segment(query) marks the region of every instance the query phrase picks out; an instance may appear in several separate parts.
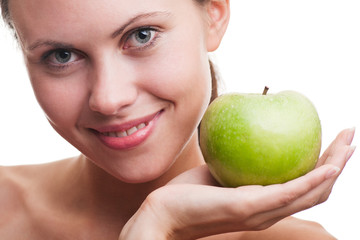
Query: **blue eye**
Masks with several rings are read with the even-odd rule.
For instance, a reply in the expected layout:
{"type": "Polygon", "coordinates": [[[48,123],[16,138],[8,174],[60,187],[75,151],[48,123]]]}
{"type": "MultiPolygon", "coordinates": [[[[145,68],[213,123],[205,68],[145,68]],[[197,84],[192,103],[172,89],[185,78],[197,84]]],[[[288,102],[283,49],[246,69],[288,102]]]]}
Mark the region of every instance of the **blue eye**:
{"type": "Polygon", "coordinates": [[[62,63],[62,64],[66,63],[70,61],[72,57],[72,53],[70,51],[66,50],[59,50],[55,52],[54,53],[54,57],[58,63],[62,63]]]}
{"type": "Polygon", "coordinates": [[[43,60],[44,61],[48,64],[50,65],[57,66],[61,65],[61,66],[65,65],[70,64],[79,60],[83,58],[81,55],[76,53],[71,50],[65,49],[54,49],[44,55],[43,60]]]}
{"type": "Polygon", "coordinates": [[[67,49],[60,48],[58,49],[54,49],[49,51],[42,56],[41,61],[46,67],[52,70],[59,70],[63,71],[67,68],[77,65],[77,63],[84,59],[83,55],[74,51],[75,50],[67,49]]]}
{"type": "Polygon", "coordinates": [[[148,42],[150,40],[151,40],[153,33],[151,30],[141,30],[135,33],[135,37],[136,41],[140,42],[138,43],[144,44],[148,42]]]}
{"type": "Polygon", "coordinates": [[[123,48],[126,49],[142,49],[151,46],[159,35],[159,31],[149,27],[144,27],[137,30],[136,30],[129,34],[124,44],[123,48]]]}

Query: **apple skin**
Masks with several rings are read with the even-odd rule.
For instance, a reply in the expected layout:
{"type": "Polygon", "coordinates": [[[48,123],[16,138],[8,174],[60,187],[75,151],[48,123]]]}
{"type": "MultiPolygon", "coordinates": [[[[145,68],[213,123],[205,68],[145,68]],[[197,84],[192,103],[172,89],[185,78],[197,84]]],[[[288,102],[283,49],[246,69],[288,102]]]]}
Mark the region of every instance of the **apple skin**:
{"type": "Polygon", "coordinates": [[[236,187],[246,185],[266,185],[283,183],[301,176],[312,170],[316,165],[321,149],[321,125],[318,114],[313,104],[302,94],[292,91],[286,91],[276,94],[263,95],[259,94],[245,94],[235,93],[222,95],[213,101],[208,108],[202,120],[200,128],[200,145],[203,155],[212,175],[222,185],[228,187],[236,187]]]}

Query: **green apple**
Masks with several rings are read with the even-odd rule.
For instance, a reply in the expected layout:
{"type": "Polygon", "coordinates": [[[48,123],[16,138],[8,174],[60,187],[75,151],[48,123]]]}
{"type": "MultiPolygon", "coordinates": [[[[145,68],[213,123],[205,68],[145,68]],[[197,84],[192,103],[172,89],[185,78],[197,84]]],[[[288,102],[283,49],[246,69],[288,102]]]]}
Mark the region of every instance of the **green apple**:
{"type": "Polygon", "coordinates": [[[204,115],[200,128],[200,144],[203,155],[212,175],[222,186],[233,187],[245,185],[266,185],[286,182],[301,176],[312,170],[315,166],[319,156],[321,147],[321,124],[316,110],[313,104],[302,94],[292,91],[286,91],[275,94],[266,94],[265,90],[263,94],[245,94],[235,93],[222,95],[212,102],[204,115]]]}

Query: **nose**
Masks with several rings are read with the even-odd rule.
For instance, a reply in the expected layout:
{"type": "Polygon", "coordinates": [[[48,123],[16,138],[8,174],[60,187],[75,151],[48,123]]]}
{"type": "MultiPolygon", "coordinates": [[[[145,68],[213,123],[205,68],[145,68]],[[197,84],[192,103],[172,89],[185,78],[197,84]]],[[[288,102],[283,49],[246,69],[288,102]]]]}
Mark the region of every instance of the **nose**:
{"type": "Polygon", "coordinates": [[[130,106],[136,101],[137,95],[137,90],[135,82],[134,73],[129,65],[124,64],[108,59],[110,60],[104,60],[94,66],[93,71],[91,71],[89,78],[90,78],[91,86],[89,101],[89,106],[91,110],[105,115],[117,115],[121,110],[130,106]]]}

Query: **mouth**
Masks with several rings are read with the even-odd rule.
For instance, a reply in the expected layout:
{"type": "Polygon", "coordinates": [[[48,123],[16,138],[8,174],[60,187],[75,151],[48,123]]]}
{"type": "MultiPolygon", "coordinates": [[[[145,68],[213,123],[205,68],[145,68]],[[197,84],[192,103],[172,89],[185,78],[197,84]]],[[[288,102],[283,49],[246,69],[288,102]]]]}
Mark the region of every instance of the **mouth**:
{"type": "Polygon", "coordinates": [[[149,125],[148,121],[143,123],[140,123],[139,125],[131,127],[131,128],[125,130],[119,131],[103,132],[99,134],[101,134],[108,137],[114,137],[121,138],[129,136],[136,133],[137,132],[142,129],[149,125]]]}
{"type": "Polygon", "coordinates": [[[155,130],[156,123],[163,111],[163,110],[158,112],[142,118],[118,125],[111,125],[99,128],[100,129],[93,129],[95,134],[102,143],[106,146],[112,149],[119,150],[124,150],[132,148],[137,146],[144,142],[151,134],[155,130]]]}

